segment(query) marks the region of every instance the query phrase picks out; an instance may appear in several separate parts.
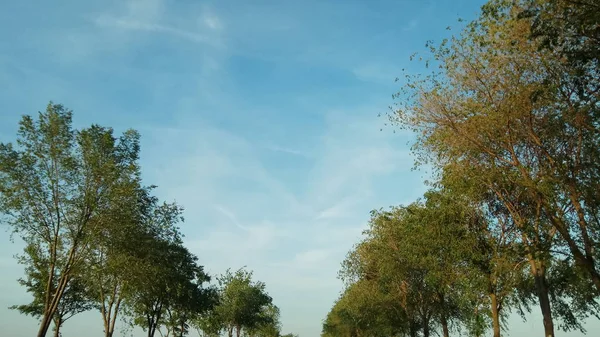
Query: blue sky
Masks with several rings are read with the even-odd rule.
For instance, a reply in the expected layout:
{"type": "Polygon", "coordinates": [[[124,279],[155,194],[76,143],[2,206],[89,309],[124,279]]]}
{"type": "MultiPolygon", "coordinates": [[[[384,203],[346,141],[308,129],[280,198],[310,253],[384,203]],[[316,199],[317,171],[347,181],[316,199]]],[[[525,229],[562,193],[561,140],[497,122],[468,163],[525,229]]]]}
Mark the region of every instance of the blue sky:
{"type": "MultiPolygon", "coordinates": [[[[390,96],[399,89],[394,79],[402,70],[420,71],[409,62],[409,55],[424,48],[425,40],[445,37],[447,25],[456,26],[457,17],[473,18],[483,1],[420,0],[238,1],[145,0],[36,2],[23,0],[4,3],[0,16],[0,141],[13,141],[19,117],[43,109],[50,99],[74,109],[76,126],[86,126],[93,122],[113,127],[119,131],[133,127],[142,133],[142,160],[145,182],[158,185],[157,195],[166,200],[175,200],[185,207],[186,222],[182,226],[188,246],[212,274],[247,265],[266,286],[281,310],[284,331],[311,337],[320,335],[321,322],[343,286],[336,275],[344,255],[361,236],[371,209],[413,201],[423,193],[424,172],[411,171],[413,159],[406,144],[412,135],[381,128],[385,120],[376,116],[394,102],[390,96]]],[[[0,240],[0,316],[0,330],[8,336],[30,336],[36,329],[35,322],[5,308],[10,305],[25,302],[29,299],[15,281],[23,271],[10,257],[21,250],[20,243],[10,244],[7,232],[1,231],[0,240]]],[[[66,323],[64,336],[102,336],[101,316],[93,311],[66,323]]],[[[513,322],[510,335],[543,331],[536,314],[530,323],[513,322]]]]}

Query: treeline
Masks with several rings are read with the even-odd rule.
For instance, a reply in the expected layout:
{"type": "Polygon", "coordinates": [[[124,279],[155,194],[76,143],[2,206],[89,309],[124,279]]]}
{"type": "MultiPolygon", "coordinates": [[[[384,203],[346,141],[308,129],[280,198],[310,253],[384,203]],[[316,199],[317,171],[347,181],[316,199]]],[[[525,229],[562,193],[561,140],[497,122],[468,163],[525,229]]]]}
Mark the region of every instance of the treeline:
{"type": "Polygon", "coordinates": [[[52,325],[55,336],[60,336],[61,327],[79,313],[96,309],[103,323],[105,337],[113,336],[117,320],[124,319],[132,325],[144,329],[148,336],[186,336],[194,327],[205,336],[217,336],[280,337],[279,310],[266,290],[265,283],[252,280],[252,273],[242,269],[216,277],[217,284],[209,284],[211,278],[199,263],[197,257],[183,245],[183,235],[177,225],[183,221],[183,208],[175,203],[162,202],[151,193],[156,186],[143,186],[139,161],[140,135],[131,129],[117,137],[111,128],[95,125],[79,130],[72,129],[72,112],[61,105],[51,103],[37,117],[24,116],[20,122],[15,143],[0,144],[0,211],[3,215],[2,219],[27,245],[17,260],[25,266],[25,277],[19,281],[33,297],[31,303],[12,307],[20,312],[40,319],[38,337],[45,337],[52,325]]]}
{"type": "Polygon", "coordinates": [[[323,322],[323,337],[420,336],[462,334],[481,336],[493,330],[493,336],[501,336],[511,312],[528,319],[532,310],[541,312],[544,336],[554,336],[556,330],[584,330],[582,324],[590,316],[598,318],[600,286],[600,100],[600,4],[591,0],[491,0],[482,7],[481,15],[457,35],[437,45],[428,42],[431,57],[426,64],[431,73],[420,76],[406,76],[407,83],[396,97],[400,102],[389,115],[392,124],[414,131],[417,137],[413,147],[418,165],[426,164],[433,168],[433,178],[428,192],[419,200],[409,205],[374,211],[363,239],[347,255],[339,274],[347,286],[323,322]]]}

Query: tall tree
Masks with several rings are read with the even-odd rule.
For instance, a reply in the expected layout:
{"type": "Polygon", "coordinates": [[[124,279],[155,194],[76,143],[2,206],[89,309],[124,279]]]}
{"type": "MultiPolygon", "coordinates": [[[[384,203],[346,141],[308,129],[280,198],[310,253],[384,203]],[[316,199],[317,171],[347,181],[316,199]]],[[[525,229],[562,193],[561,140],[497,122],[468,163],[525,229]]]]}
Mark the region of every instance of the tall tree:
{"type": "MultiPolygon", "coordinates": [[[[105,337],[113,336],[116,322],[126,293],[131,286],[132,267],[139,263],[139,254],[135,254],[138,246],[142,243],[139,239],[143,237],[143,213],[147,207],[147,203],[154,199],[148,197],[149,189],[141,188],[140,166],[136,163],[137,157],[123,158],[122,176],[117,179],[112,187],[108,192],[110,201],[105,207],[102,214],[98,214],[95,220],[98,224],[89,234],[95,238],[89,245],[89,251],[82,263],[84,265],[82,273],[88,288],[94,299],[103,319],[105,337]]],[[[139,148],[139,134],[133,131],[128,131],[122,137],[118,147],[129,150],[123,151],[124,155],[139,148]]],[[[82,132],[83,137],[100,138],[108,142],[115,142],[110,136],[110,129],[94,127],[82,132]]]]}
{"type": "Polygon", "coordinates": [[[38,337],[45,336],[73,276],[87,254],[90,246],[103,223],[100,219],[106,210],[110,208],[113,188],[119,180],[129,179],[127,168],[138,160],[139,147],[134,140],[135,131],[128,132],[120,139],[114,139],[111,129],[94,126],[78,132],[72,129],[72,112],[61,105],[50,103],[44,112],[39,112],[37,121],[30,116],[24,116],[20,121],[16,144],[0,144],[0,209],[9,225],[28,245],[36,247],[40,255],[47,263],[43,308],[38,337]]]}
{"type": "MultiPolygon", "coordinates": [[[[420,80],[410,80],[406,87],[410,94],[393,118],[418,132],[417,148],[434,155],[430,157],[439,168],[451,165],[474,175],[462,176],[480,189],[492,192],[498,211],[504,213],[506,223],[518,230],[530,271],[535,281],[535,291],[543,316],[546,335],[554,336],[554,323],[547,272],[555,245],[564,245],[600,291],[600,276],[596,267],[596,247],[598,243],[593,234],[600,226],[597,220],[598,188],[598,141],[597,132],[598,120],[597,90],[588,91],[590,86],[586,85],[585,101],[575,93],[582,90],[573,79],[571,65],[532,36],[532,21],[521,15],[532,2],[493,0],[484,5],[481,16],[466,29],[460,38],[453,38],[449,47],[443,43],[440,48],[432,48],[435,59],[441,61],[441,72],[420,80]]],[[[586,74],[597,74],[597,65],[586,70],[586,74]]],[[[552,2],[539,0],[536,5],[552,2]]]]}
{"type": "Polygon", "coordinates": [[[516,308],[524,318],[525,311],[529,311],[530,301],[529,293],[523,292],[525,266],[528,260],[522,255],[523,243],[516,228],[509,223],[510,219],[493,197],[493,193],[486,189],[479,188],[469,180],[465,180],[464,176],[477,175],[471,167],[445,166],[440,180],[436,185],[441,189],[433,193],[429,192],[425,195],[434,196],[434,200],[428,200],[430,209],[438,209],[432,214],[445,220],[441,223],[451,223],[465,231],[463,241],[467,246],[467,251],[463,250],[461,255],[469,267],[466,273],[473,295],[486,294],[486,301],[475,301],[474,305],[478,314],[484,312],[490,315],[494,337],[500,336],[503,322],[510,308],[516,308]],[[481,310],[480,304],[484,304],[486,308],[481,310]]]}
{"type": "Polygon", "coordinates": [[[323,334],[329,336],[394,336],[408,331],[406,317],[402,308],[398,303],[397,299],[392,297],[381,288],[377,281],[371,280],[360,280],[349,285],[335,303],[323,324],[323,334]]]}

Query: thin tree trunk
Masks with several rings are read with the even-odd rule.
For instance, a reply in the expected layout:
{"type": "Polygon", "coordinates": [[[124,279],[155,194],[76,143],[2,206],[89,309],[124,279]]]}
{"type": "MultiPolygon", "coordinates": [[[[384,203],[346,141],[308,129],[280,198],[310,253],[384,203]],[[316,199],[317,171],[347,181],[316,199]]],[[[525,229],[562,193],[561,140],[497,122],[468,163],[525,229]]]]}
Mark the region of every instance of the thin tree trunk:
{"type": "Polygon", "coordinates": [[[491,304],[492,319],[493,331],[493,336],[496,337],[500,337],[501,335],[500,324],[499,313],[499,309],[497,297],[495,293],[490,293],[489,298],[490,296],[491,304]]]}
{"type": "Polygon", "coordinates": [[[54,320],[55,327],[54,325],[54,337],[60,337],[60,329],[62,324],[62,320],[60,317],[54,320]]]}
{"type": "MultiPolygon", "coordinates": [[[[58,308],[59,303],[70,280],[70,275],[69,275],[75,259],[75,251],[77,248],[77,244],[73,244],[69,252],[66,265],[58,282],[57,288],[55,290],[49,303],[45,303],[44,313],[42,316],[42,320],[36,337],[45,337],[47,333],[53,318],[58,308]]],[[[49,278],[49,282],[53,280],[49,278]]]]}
{"type": "Polygon", "coordinates": [[[418,335],[418,331],[417,324],[415,322],[411,322],[410,325],[409,329],[410,337],[417,337],[418,335]]]}
{"type": "Polygon", "coordinates": [[[120,298],[119,298],[116,303],[114,308],[113,315],[112,320],[111,318],[111,323],[109,327],[110,335],[106,334],[108,335],[105,337],[112,337],[113,333],[114,335],[115,326],[119,310],[122,299],[120,298]]]}
{"type": "Polygon", "coordinates": [[[449,331],[447,318],[445,313],[442,313],[441,316],[441,322],[443,333],[443,337],[449,337],[449,331]]]}
{"type": "Polygon", "coordinates": [[[184,335],[185,325],[185,321],[183,320],[181,320],[180,329],[180,333],[179,337],[183,337],[184,335]]]}
{"type": "Polygon", "coordinates": [[[50,324],[51,318],[51,317],[47,311],[44,314],[40,323],[40,327],[37,334],[37,337],[45,337],[47,333],[50,324]]]}
{"type": "Polygon", "coordinates": [[[38,332],[37,337],[45,337],[52,322],[60,301],[63,295],[68,282],[69,282],[68,277],[63,275],[59,280],[59,283],[51,300],[50,306],[45,308],[41,323],[38,332]]]}
{"type": "Polygon", "coordinates": [[[440,301],[440,306],[441,310],[440,315],[440,323],[442,327],[443,337],[449,337],[449,333],[448,320],[446,311],[446,307],[445,294],[442,292],[438,292],[439,297],[440,301]]]}
{"type": "Polygon", "coordinates": [[[534,276],[536,288],[537,293],[542,314],[545,333],[545,337],[554,337],[554,329],[552,313],[549,296],[549,292],[547,283],[545,275],[545,269],[541,268],[538,268],[537,274],[534,276]]]}
{"type": "Polygon", "coordinates": [[[544,337],[554,337],[554,329],[551,306],[549,296],[549,291],[546,278],[546,268],[543,261],[534,258],[532,254],[528,252],[528,258],[535,284],[536,292],[542,314],[545,333],[544,337]]]}
{"type": "Polygon", "coordinates": [[[151,326],[148,331],[148,337],[154,337],[156,331],[158,327],[158,319],[154,320],[156,321],[153,321],[151,326]]]}
{"type": "Polygon", "coordinates": [[[423,327],[423,337],[429,337],[430,335],[429,318],[428,319],[427,315],[423,315],[423,323],[422,321],[423,327]]]}

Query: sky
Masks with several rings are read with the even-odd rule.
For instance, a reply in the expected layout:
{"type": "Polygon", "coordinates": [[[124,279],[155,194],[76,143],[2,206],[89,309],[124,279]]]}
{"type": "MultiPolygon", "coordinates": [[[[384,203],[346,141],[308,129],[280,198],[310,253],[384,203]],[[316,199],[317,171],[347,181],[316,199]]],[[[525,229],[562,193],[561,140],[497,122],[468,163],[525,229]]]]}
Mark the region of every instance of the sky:
{"type": "MultiPolygon", "coordinates": [[[[14,141],[19,116],[43,110],[50,99],[73,110],[75,128],[96,123],[114,128],[118,133],[132,127],[142,133],[142,162],[144,183],[158,185],[156,193],[162,200],[179,202],[185,209],[185,222],[181,226],[187,246],[212,275],[246,266],[263,282],[281,310],[283,330],[305,337],[319,337],[322,321],[343,287],[336,274],[344,257],[365,230],[370,210],[415,201],[425,190],[426,171],[415,171],[409,145],[413,135],[384,126],[386,120],[376,116],[387,113],[400,84],[393,81],[404,70],[415,73],[421,70],[408,56],[423,50],[426,40],[440,40],[448,35],[447,26],[457,26],[457,19],[475,17],[483,0],[308,0],[202,1],[183,0],[21,1],[4,2],[0,17],[0,133],[0,142],[14,141]]],[[[6,308],[30,300],[16,281],[24,271],[11,257],[23,249],[18,240],[12,244],[5,226],[0,231],[0,329],[9,337],[31,336],[37,329],[36,321],[6,308]]],[[[102,336],[101,314],[89,311],[64,325],[63,336],[102,336]]],[[[510,336],[543,333],[540,317],[535,311],[527,323],[511,317],[510,336]]],[[[588,324],[589,330],[600,327],[596,322],[588,324]]]]}

